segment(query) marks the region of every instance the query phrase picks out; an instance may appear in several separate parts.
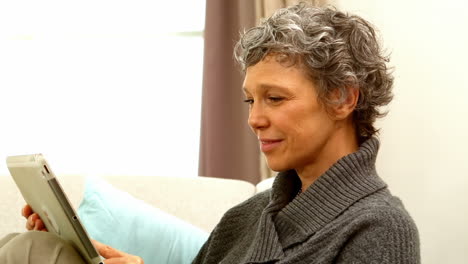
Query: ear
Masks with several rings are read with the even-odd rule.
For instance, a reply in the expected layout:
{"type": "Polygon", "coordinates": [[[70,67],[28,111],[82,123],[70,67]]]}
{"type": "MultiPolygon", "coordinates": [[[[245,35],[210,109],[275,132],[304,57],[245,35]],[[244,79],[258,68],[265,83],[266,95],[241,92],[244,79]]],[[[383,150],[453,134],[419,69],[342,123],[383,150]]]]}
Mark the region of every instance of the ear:
{"type": "MultiPolygon", "coordinates": [[[[350,116],[356,107],[359,97],[359,89],[356,87],[349,86],[345,88],[347,92],[347,96],[344,101],[339,104],[331,105],[331,111],[332,109],[333,117],[337,120],[341,120],[345,119],[350,116]]],[[[335,89],[332,93],[330,99],[338,101],[342,98],[342,93],[340,89],[335,89]]]]}

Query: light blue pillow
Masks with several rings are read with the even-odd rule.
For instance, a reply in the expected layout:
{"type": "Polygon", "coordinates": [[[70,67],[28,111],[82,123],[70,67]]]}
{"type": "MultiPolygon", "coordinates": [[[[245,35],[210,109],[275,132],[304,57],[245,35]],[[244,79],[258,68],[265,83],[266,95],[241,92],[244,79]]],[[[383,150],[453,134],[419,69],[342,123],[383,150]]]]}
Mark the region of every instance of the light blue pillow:
{"type": "Polygon", "coordinates": [[[153,264],[168,263],[172,264],[179,263],[183,264],[191,263],[208,237],[207,233],[182,220],[133,197],[129,194],[114,187],[100,178],[88,177],[86,183],[84,197],[78,209],[78,213],[91,238],[133,255],[141,256],[146,264],[153,264]]]}

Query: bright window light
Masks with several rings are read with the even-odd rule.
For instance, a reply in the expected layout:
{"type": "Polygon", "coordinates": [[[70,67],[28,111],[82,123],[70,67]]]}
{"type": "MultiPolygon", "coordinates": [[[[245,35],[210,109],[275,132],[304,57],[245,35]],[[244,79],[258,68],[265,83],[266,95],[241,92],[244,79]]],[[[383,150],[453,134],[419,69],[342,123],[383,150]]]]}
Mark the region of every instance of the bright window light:
{"type": "MultiPolygon", "coordinates": [[[[117,174],[151,176],[197,176],[198,164],[203,47],[203,36],[205,0],[170,1],[98,1],[30,0],[26,1],[1,1],[0,9],[0,112],[2,124],[0,132],[0,156],[3,160],[9,155],[43,153],[49,161],[56,174],[117,174]]],[[[9,174],[4,161],[0,165],[0,175],[9,174]]]]}

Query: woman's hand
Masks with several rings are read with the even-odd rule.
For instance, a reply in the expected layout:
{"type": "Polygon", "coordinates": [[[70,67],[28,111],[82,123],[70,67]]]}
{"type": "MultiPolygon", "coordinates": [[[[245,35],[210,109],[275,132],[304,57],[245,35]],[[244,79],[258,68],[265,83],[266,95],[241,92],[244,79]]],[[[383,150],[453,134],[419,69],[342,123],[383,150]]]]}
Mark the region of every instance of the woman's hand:
{"type": "Polygon", "coordinates": [[[140,257],[131,255],[124,252],[122,252],[102,243],[99,242],[95,240],[92,241],[92,242],[101,256],[105,258],[105,264],[144,264],[144,260],[140,257]]]}
{"type": "MultiPolygon", "coordinates": [[[[105,264],[144,264],[142,257],[135,256],[122,252],[100,242],[93,240],[92,242],[101,256],[105,258],[105,264]]],[[[22,210],[22,215],[27,219],[26,228],[28,230],[47,231],[43,222],[37,213],[35,213],[29,205],[25,205],[22,210]]]]}
{"type": "Polygon", "coordinates": [[[33,212],[32,208],[28,205],[25,205],[22,210],[22,214],[27,220],[26,225],[26,229],[29,230],[46,231],[47,233],[47,230],[43,222],[40,218],[38,214],[33,212]]]}

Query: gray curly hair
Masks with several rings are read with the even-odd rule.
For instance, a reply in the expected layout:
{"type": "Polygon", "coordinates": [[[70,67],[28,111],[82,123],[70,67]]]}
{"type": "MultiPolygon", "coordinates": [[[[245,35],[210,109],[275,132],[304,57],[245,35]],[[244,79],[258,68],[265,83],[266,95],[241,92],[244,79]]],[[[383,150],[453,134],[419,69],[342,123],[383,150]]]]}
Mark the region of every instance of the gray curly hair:
{"type": "Polygon", "coordinates": [[[359,89],[359,99],[353,115],[354,122],[360,143],[379,132],[374,126],[376,118],[384,116],[387,112],[380,112],[379,107],[387,105],[392,99],[393,77],[390,70],[387,66],[388,56],[384,55],[378,43],[376,32],[371,24],[358,16],[348,14],[329,8],[317,8],[302,3],[292,7],[281,9],[257,26],[243,33],[235,48],[235,58],[241,66],[244,73],[249,66],[253,66],[270,54],[281,54],[276,58],[281,62],[287,62],[293,65],[300,63],[305,69],[307,73],[317,85],[319,100],[326,105],[341,103],[348,97],[348,87],[354,87],[359,89]],[[329,95],[337,88],[342,96],[339,100],[330,100],[329,95]]]}

